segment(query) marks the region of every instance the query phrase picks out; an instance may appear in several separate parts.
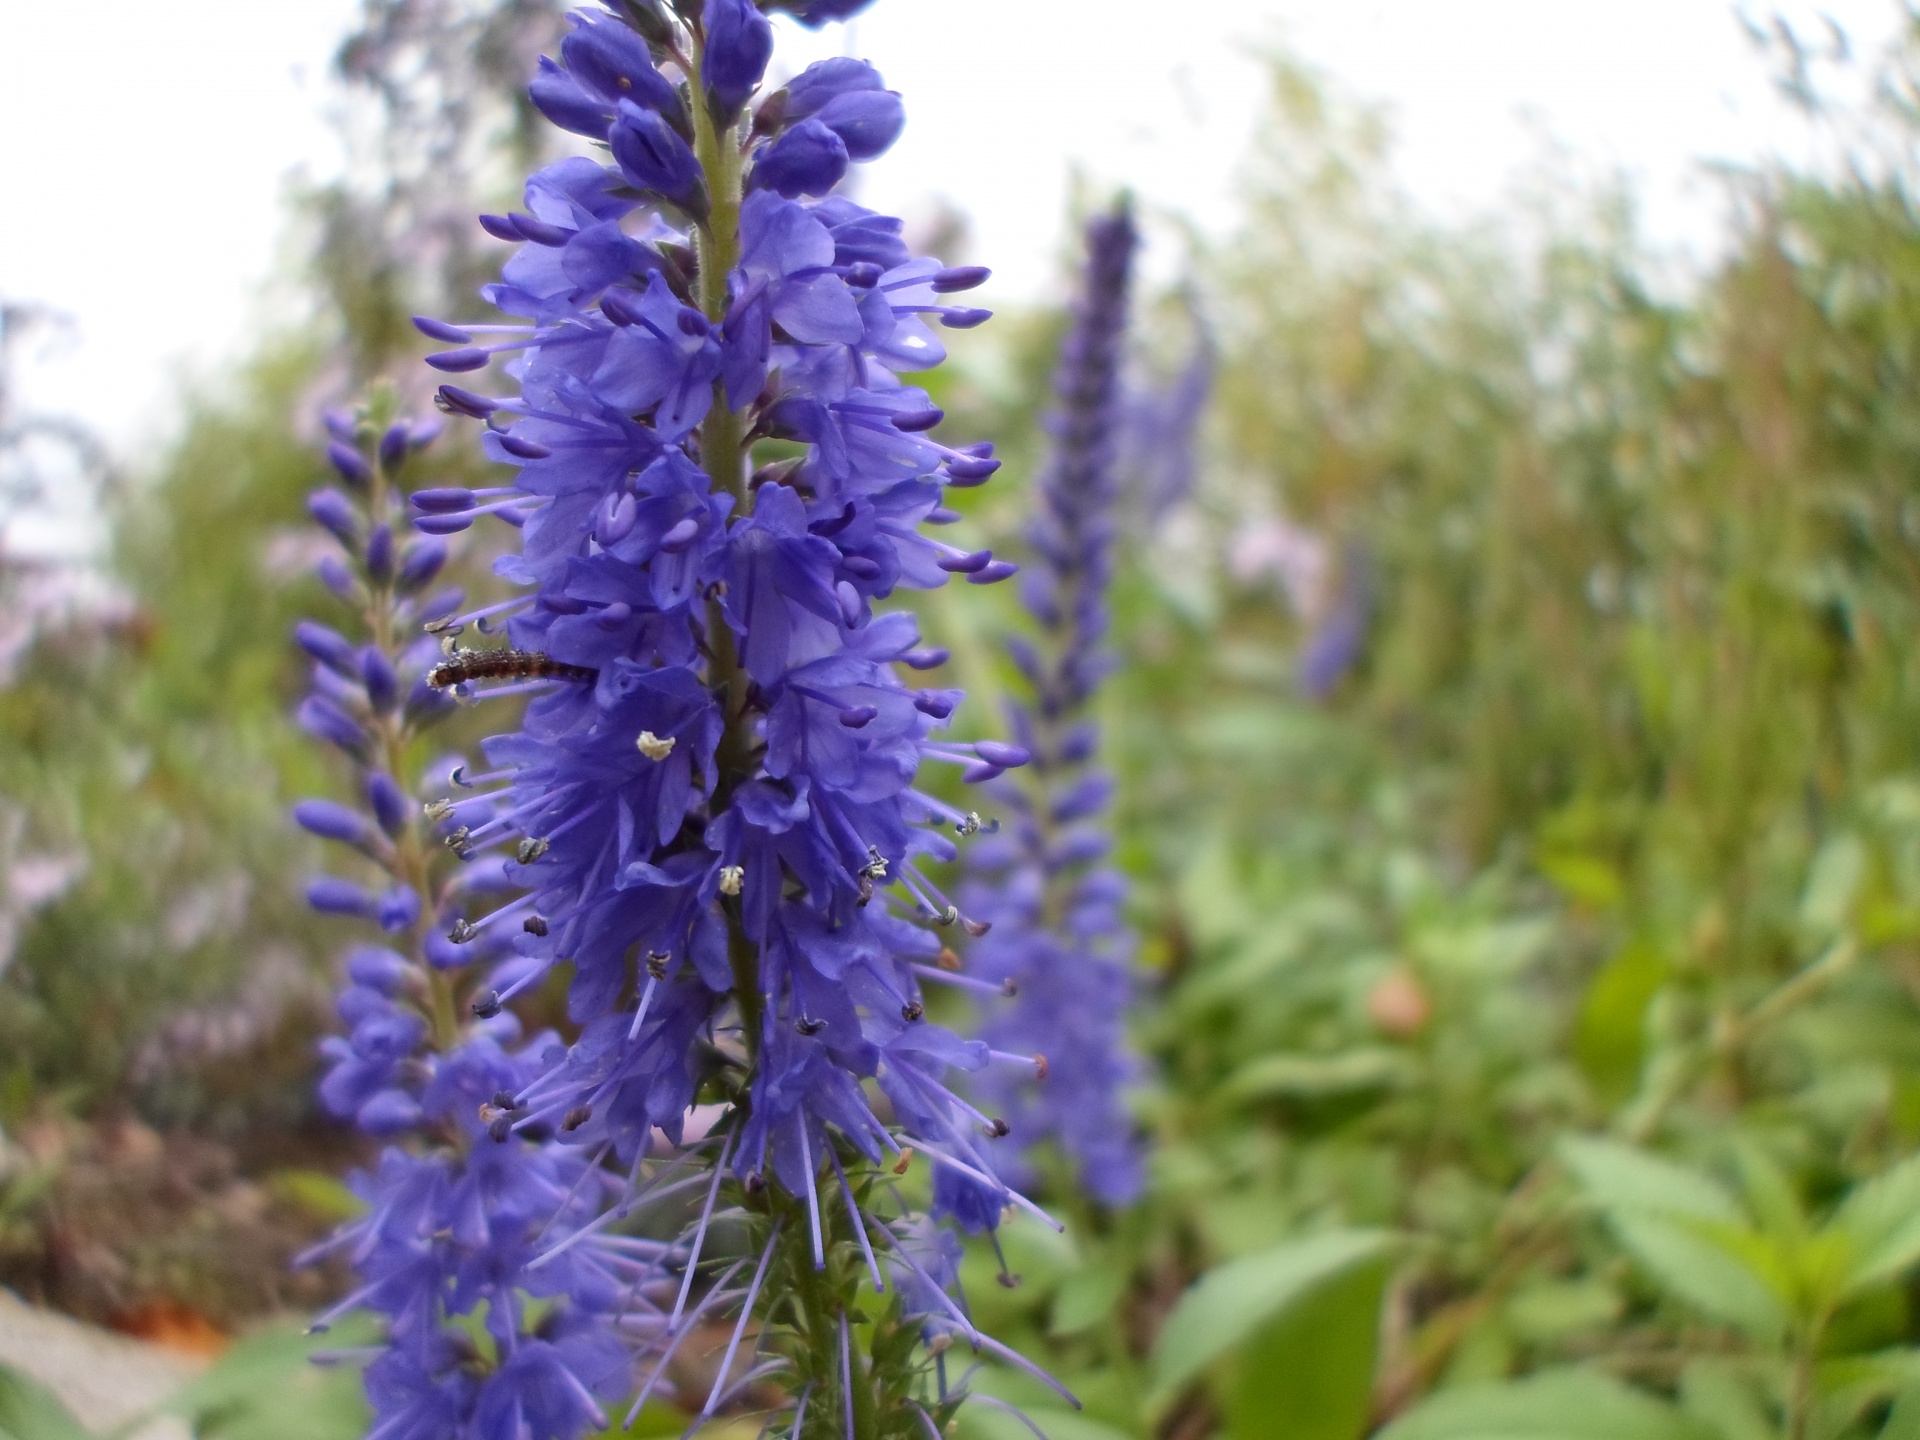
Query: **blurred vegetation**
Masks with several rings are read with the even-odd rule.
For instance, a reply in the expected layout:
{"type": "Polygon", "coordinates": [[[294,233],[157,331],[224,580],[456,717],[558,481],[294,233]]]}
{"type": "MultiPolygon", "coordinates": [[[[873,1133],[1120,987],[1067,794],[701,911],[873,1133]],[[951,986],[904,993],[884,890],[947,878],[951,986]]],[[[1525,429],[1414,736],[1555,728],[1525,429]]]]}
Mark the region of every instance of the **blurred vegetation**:
{"type": "MultiPolygon", "coordinates": [[[[1221,1435],[1291,1440],[1920,1439],[1920,645],[1920,28],[1846,108],[1822,101],[1823,56],[1776,34],[1779,73],[1835,149],[1831,168],[1726,175],[1737,230],[1709,274],[1679,279],[1636,238],[1629,193],[1544,177],[1512,224],[1442,227],[1397,193],[1378,116],[1286,61],[1247,171],[1244,230],[1194,250],[1182,290],[1139,301],[1137,397],[1164,422],[1185,380],[1214,377],[1191,491],[1140,431],[1105,726],[1146,963],[1138,1036],[1155,1069],[1139,1098],[1152,1190],[1131,1212],[1095,1213],[1057,1180],[1044,1198],[1074,1222],[1064,1241],[1020,1221],[1003,1234],[1018,1289],[974,1255],[968,1291],[984,1325],[1059,1372],[1087,1403],[1081,1415],[997,1376],[1057,1440],[1221,1435]]],[[[404,315],[466,290],[492,262],[463,217],[531,153],[512,85],[550,10],[381,1],[343,63],[366,89],[374,184],[313,197],[305,210],[321,248],[314,324],[265,348],[231,396],[194,401],[180,443],[111,505],[114,603],[50,611],[0,692],[0,873],[19,943],[0,981],[0,1125],[26,1140],[0,1187],[0,1256],[36,1256],[82,1143],[43,1138],[108,1116],[243,1141],[285,1172],[265,1190],[326,1220],[328,1152],[305,1099],[333,936],[295,908],[308,851],[279,819],[287,799],[327,787],[326,767],[286,721],[298,669],[284,638],[293,616],[322,604],[299,537],[317,407],[384,373],[418,386],[404,315]],[[86,867],[16,902],[66,856],[86,867]]],[[[1015,550],[1060,317],[1033,311],[961,338],[936,390],[954,436],[1003,440],[1005,478],[958,500],[978,536],[1015,550]]],[[[960,586],[923,604],[977,699],[965,723],[992,727],[999,635],[1020,623],[1009,593],[960,586]]],[[[992,1440],[1014,1422],[980,1408],[962,1430],[992,1440]]]]}
{"type": "MultiPolygon", "coordinates": [[[[1008,1237],[1021,1289],[996,1288],[984,1256],[971,1292],[985,1318],[1055,1365],[1089,1404],[1052,1433],[1346,1437],[1907,1435],[1920,1421],[1916,1148],[1920,1146],[1920,678],[1914,645],[1920,557],[1920,229],[1914,204],[1915,40],[1888,57],[1865,106],[1821,110],[1820,56],[1782,32],[1781,71],[1848,162],[1827,173],[1729,174],[1738,228],[1725,258],[1695,284],[1676,283],[1636,239],[1629,194],[1542,179],[1530,212],[1499,228],[1439,228],[1394,191],[1378,117],[1285,62],[1248,173],[1244,233],[1195,260],[1220,359],[1199,491],[1140,541],[1121,595],[1123,668],[1107,694],[1108,741],[1122,781],[1121,841],[1156,978],[1139,1026],[1160,1074],[1142,1100],[1153,1147],[1154,1193],[1137,1214],[1081,1217],[1070,1248],[1016,1224],[1008,1237]]],[[[1022,418],[1024,382],[990,386],[965,423],[991,434],[1022,418]]],[[[1018,522],[1012,487],[978,517],[1004,535],[1018,522]]],[[[1140,327],[1149,348],[1168,322],[1165,305],[1140,327]]]]}
{"type": "MultiPolygon", "coordinates": [[[[65,565],[0,553],[0,913],[0,1281],[95,1319],[134,1326],[157,1304],[184,1303],[221,1325],[312,1296],[315,1283],[286,1276],[289,1255],[339,1216],[301,1199],[303,1172],[344,1166],[358,1144],[316,1112],[313,1044],[332,1023],[333,963],[345,930],[314,921],[300,893],[319,856],[285,818],[288,801],[335,784],[330,760],[291,723],[304,668],[288,637],[294,620],[335,605],[311,574],[322,549],[304,509],[307,492],[332,478],[321,458],[321,413],[392,377],[401,407],[426,414],[430,389],[409,315],[461,306],[504,251],[470,223],[536,159],[521,81],[558,29],[560,6],[537,0],[371,0],[337,56],[348,178],[298,196],[296,237],[311,250],[305,321],[264,337],[255,356],[220,386],[184,395],[178,437],[142,472],[98,492],[108,538],[97,557],[65,565]],[[222,1260],[207,1242],[222,1233],[239,1259],[222,1260]]],[[[450,436],[432,452],[440,483],[467,483],[481,464],[468,436],[450,436]]],[[[474,545],[450,578],[485,586],[491,554],[474,545]]]]}

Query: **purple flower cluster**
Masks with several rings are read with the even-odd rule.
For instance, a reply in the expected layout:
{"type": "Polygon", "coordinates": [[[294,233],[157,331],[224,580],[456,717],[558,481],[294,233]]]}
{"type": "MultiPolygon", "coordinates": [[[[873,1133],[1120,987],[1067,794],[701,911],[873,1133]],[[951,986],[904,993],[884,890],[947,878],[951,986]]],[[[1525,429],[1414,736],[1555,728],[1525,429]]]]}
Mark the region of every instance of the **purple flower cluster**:
{"type": "Polygon", "coordinates": [[[1032,694],[1012,711],[1017,736],[1033,757],[1028,784],[996,786],[1011,823],[970,857],[977,875],[964,898],[994,929],[972,950],[973,974],[1017,993],[1016,1001],[989,1016],[984,1034],[994,1048],[1040,1053],[1046,1060],[1044,1081],[1016,1072],[987,1072],[974,1081],[973,1092],[1003,1111],[1023,1148],[1053,1141],[1070,1157],[1087,1192],[1108,1205],[1128,1202],[1139,1192],[1142,1165],[1121,1092],[1138,1067],[1126,1046],[1125,1016],[1131,997],[1132,936],[1122,917],[1125,882],[1105,860],[1111,843],[1101,819],[1113,789],[1110,777],[1093,765],[1098,733],[1086,707],[1112,662],[1105,644],[1119,492],[1113,456],[1131,266],[1138,238],[1125,203],[1087,224],[1088,257],[1083,290],[1060,357],[1050,426],[1054,455],[1038,486],[1039,510],[1027,534],[1037,561],[1024,575],[1023,599],[1040,632],[1040,642],[1011,641],[1014,658],[1032,694]]]}
{"type": "Polygon", "coordinates": [[[366,1371],[384,1435],[571,1435],[606,1420],[599,1403],[627,1389],[628,1355],[616,1332],[624,1294],[660,1269],[651,1256],[604,1244],[573,1247],[561,1263],[532,1270],[537,1253],[591,1221],[617,1187],[578,1156],[530,1134],[490,1136],[503,1103],[565,1052],[553,1034],[526,1039],[510,1013],[462,1027],[454,1021],[453,996],[468,967],[498,961],[497,945],[460,949],[440,935],[449,915],[506,882],[499,864],[457,868],[436,857],[417,802],[401,779],[415,739],[454,704],[428,680],[439,653],[420,625],[459,607],[459,591],[425,594],[448,558],[444,539],[409,535],[395,474],[441,427],[398,422],[381,427],[331,415],[328,457],[344,486],[315,491],[308,509],[341,548],[321,563],[321,577],[356,616],[359,641],[314,620],[300,623],[295,636],[312,661],[311,689],[297,711],[301,725],[354,761],[358,805],[311,798],[294,805],[294,819],[309,832],[360,853],[376,885],[325,875],[308,887],[313,908],[374,923],[387,942],[353,949],[338,1006],[347,1034],[324,1041],[323,1104],[377,1138],[422,1137],[424,1148],[388,1148],[374,1171],[353,1181],[369,1212],[314,1253],[346,1249],[364,1283],[315,1326],[359,1307],[384,1317],[388,1341],[366,1371]]]}
{"type": "MultiPolygon", "coordinates": [[[[393,1152],[362,1182],[370,1215],[343,1235],[392,1338],[368,1374],[380,1433],[564,1440],[601,1421],[600,1399],[664,1393],[669,1363],[689,1333],[729,1312],[739,1317],[703,1417],[766,1375],[787,1386],[802,1424],[876,1437],[943,1425],[961,1396],[905,1376],[887,1326],[918,1332],[936,1355],[954,1336],[1019,1364],[966,1320],[950,1248],[928,1242],[874,1172],[931,1163],[935,1211],[976,1229],[1029,1202],[1000,1181],[991,1146],[1008,1128],[956,1094],[953,1073],[1036,1073],[1037,1057],[965,1039],[927,1020],[921,982],[948,979],[939,929],[981,934],[925,873],[980,822],[918,786],[927,759],[988,782],[1029,760],[1022,746],[944,737],[959,691],[907,686],[901,673],[939,667],[909,613],[875,611],[898,588],[999,581],[1017,567],[924,533],[953,519],[943,488],[981,484],[998,466],[988,445],[949,446],[931,436],[943,414],[902,376],[945,357],[932,323],[965,329],[988,315],[953,300],[988,274],[910,255],[898,222],[833,193],[850,164],[884,152],[904,123],[899,99],[864,61],[826,60],[761,96],[773,31],[750,0],[629,1],[620,16],[584,11],[530,88],[542,114],[607,149],[546,167],[527,182],[524,210],[480,220],[519,248],[485,296],[516,324],[417,324],[449,347],[427,360],[443,372],[478,372],[503,355],[518,392],[505,398],[445,384],[441,408],[485,422],[484,453],[514,472],[491,489],[422,488],[410,497],[421,546],[492,516],[518,529],[518,548],[495,566],[516,597],[429,624],[447,650],[421,681],[430,697],[530,696],[520,728],[485,742],[486,767],[426,811],[464,870],[428,905],[402,868],[382,893],[322,882],[314,902],[420,935],[419,959],[392,954],[349,991],[326,1096],[373,1134],[416,1133],[438,1148],[393,1152]],[[511,1006],[549,977],[563,976],[574,1039],[520,1038],[511,1006]],[[690,1189],[687,1226],[669,1243],[624,1234],[621,1219],[690,1189]],[[862,1282],[891,1302],[862,1355],[850,1313],[862,1282]],[[508,647],[464,649],[456,636],[504,629],[508,647]],[[448,1317],[483,1312],[490,1352],[448,1317]],[[761,1322],[743,1373],[734,1362],[752,1320],[761,1322]]],[[[423,669],[353,654],[370,714],[423,669]]],[[[389,841],[330,809],[323,830],[384,862],[389,841]]],[[[779,6],[814,24],[861,7],[819,0],[779,6]]]]}
{"type": "Polygon", "coordinates": [[[320,565],[323,580],[357,617],[360,641],[312,620],[300,623],[295,636],[312,661],[312,685],[297,714],[304,727],[355,762],[357,806],[313,798],[294,805],[294,819],[309,832],[360,853],[376,885],[325,875],[308,886],[315,910],[372,922],[386,939],[351,951],[338,1008],[347,1033],[323,1042],[322,1103],[376,1138],[419,1137],[423,1146],[387,1148],[374,1171],[353,1179],[368,1213],[313,1253],[345,1250],[363,1283],[315,1326],[358,1307],[384,1317],[388,1339],[366,1371],[382,1434],[397,1437],[568,1435],[607,1421],[600,1402],[625,1393],[631,1364],[619,1328],[630,1294],[666,1280],[656,1252],[604,1242],[569,1247],[557,1264],[534,1263],[601,1213],[620,1184],[538,1132],[502,1129],[513,1095],[558,1060],[565,1048],[552,1033],[526,1038],[509,1012],[460,1026],[452,1006],[469,970],[499,963],[499,945],[455,946],[440,932],[476,896],[505,888],[501,864],[461,866],[437,855],[419,804],[401,778],[418,735],[454,705],[430,680],[439,648],[420,626],[459,607],[459,591],[424,594],[448,558],[444,539],[408,535],[404,500],[392,482],[410,454],[431,440],[441,424],[372,426],[331,415],[328,458],[345,486],[315,491],[309,511],[341,546],[320,565]]]}

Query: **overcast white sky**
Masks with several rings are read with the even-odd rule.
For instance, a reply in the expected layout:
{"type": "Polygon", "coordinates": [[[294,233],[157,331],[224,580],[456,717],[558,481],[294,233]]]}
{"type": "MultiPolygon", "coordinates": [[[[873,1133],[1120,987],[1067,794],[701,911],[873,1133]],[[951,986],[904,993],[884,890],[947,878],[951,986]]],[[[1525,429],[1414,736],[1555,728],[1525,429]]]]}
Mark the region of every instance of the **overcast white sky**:
{"type": "MultiPolygon", "coordinates": [[[[1751,156],[1791,144],[1795,133],[1726,0],[904,0],[883,0],[846,34],[783,31],[792,65],[845,45],[874,60],[909,102],[908,136],[870,174],[862,198],[909,214],[943,195],[972,215],[975,259],[997,267],[989,304],[1035,295],[1053,275],[1070,174],[1129,184],[1148,202],[1184,211],[1211,230],[1233,223],[1232,179],[1262,97],[1258,49],[1283,42],[1395,114],[1402,175],[1422,199],[1458,212],[1495,206],[1517,168],[1539,155],[1543,128],[1595,166],[1622,166],[1639,179],[1657,238],[1710,251],[1717,213],[1698,158],[1751,156]]],[[[326,122],[327,60],[358,0],[90,0],[85,4],[0,3],[0,296],[49,302],[75,317],[75,339],[32,360],[27,398],[96,423],[129,460],[165,432],[170,399],[188,374],[209,375],[244,350],[284,236],[284,180],[297,168],[324,175],[338,160],[326,122]]],[[[1895,0],[1832,0],[1819,6],[1869,45],[1895,24],[1895,0]]],[[[1788,0],[1788,13],[1814,15],[1813,0],[1788,0]]]]}

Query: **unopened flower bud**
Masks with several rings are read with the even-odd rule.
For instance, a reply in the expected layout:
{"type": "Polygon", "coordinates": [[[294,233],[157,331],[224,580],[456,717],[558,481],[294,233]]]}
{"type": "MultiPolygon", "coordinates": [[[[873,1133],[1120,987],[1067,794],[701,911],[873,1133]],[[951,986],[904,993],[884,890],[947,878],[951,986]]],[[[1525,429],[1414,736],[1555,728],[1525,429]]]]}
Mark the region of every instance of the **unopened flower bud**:
{"type": "Polygon", "coordinates": [[[329,462],[339,475],[350,484],[359,487],[366,487],[373,479],[373,469],[359,450],[336,439],[328,445],[326,453],[329,462]]]}

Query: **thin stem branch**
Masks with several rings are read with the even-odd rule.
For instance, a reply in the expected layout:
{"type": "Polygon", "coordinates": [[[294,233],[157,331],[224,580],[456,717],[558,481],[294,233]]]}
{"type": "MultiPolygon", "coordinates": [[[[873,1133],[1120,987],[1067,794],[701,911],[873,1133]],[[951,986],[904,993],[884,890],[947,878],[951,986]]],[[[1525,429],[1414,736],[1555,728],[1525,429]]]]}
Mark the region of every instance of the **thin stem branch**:
{"type": "Polygon", "coordinates": [[[1654,1135],[1670,1109],[1684,1096],[1702,1069],[1732,1061],[1760,1034],[1812,998],[1852,967],[1859,954],[1858,942],[1853,936],[1844,936],[1744,1012],[1718,1020],[1706,1045],[1656,1057],[1660,1065],[1634,1104],[1620,1118],[1615,1128],[1625,1138],[1639,1144],[1654,1135]]]}

